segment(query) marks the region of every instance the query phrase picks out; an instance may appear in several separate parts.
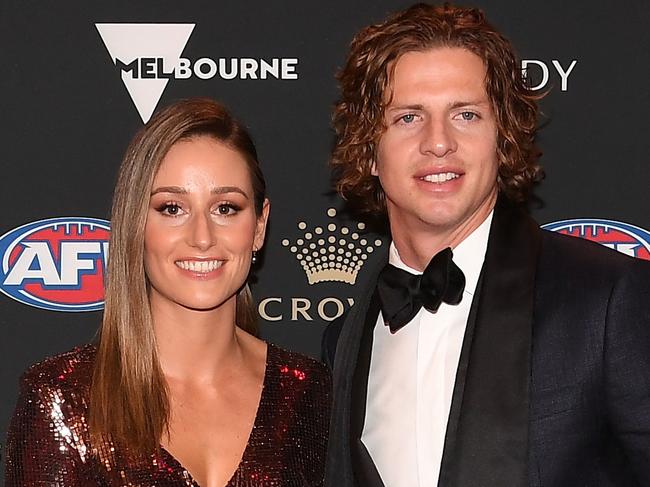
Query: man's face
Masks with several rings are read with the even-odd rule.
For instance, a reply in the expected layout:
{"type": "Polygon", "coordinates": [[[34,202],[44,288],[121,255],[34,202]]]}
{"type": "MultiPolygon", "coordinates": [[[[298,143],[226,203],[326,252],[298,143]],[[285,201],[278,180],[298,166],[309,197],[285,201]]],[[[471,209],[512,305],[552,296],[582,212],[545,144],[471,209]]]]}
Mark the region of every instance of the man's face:
{"type": "Polygon", "coordinates": [[[402,236],[421,231],[445,234],[461,234],[474,229],[482,222],[494,205],[497,193],[497,127],[492,107],[485,88],[486,69],[481,58],[464,49],[442,47],[425,51],[404,53],[395,63],[393,77],[385,95],[390,102],[386,108],[384,121],[387,128],[379,140],[373,174],[378,177],[385,193],[389,219],[394,238],[397,232],[406,232],[402,236]]]}

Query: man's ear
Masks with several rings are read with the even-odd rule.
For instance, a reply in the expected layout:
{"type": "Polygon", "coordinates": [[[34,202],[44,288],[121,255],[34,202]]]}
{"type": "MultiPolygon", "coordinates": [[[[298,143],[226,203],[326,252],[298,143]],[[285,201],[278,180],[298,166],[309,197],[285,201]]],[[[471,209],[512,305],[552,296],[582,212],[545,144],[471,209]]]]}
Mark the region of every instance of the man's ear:
{"type": "Polygon", "coordinates": [[[377,165],[376,160],[373,160],[371,164],[371,175],[374,176],[378,176],[377,165]]]}

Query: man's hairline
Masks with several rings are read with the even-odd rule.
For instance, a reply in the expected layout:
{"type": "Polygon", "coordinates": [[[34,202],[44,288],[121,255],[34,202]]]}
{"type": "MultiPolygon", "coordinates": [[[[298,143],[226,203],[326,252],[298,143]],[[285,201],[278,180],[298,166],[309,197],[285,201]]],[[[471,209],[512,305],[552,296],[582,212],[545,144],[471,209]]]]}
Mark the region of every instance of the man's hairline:
{"type": "MultiPolygon", "coordinates": [[[[393,82],[396,65],[400,58],[406,54],[413,52],[424,52],[437,49],[452,48],[462,49],[475,55],[481,60],[486,70],[486,74],[483,82],[486,94],[490,104],[490,108],[494,114],[497,128],[497,139],[501,136],[502,128],[497,117],[497,112],[495,103],[487,89],[487,72],[488,66],[485,60],[480,56],[466,47],[445,42],[441,42],[441,44],[428,47],[408,49],[400,53],[393,59],[388,62],[386,66],[386,81],[380,95],[380,114],[379,119],[381,130],[376,139],[371,141],[373,148],[373,159],[372,164],[376,163],[376,148],[387,128],[385,121],[386,110],[392,102],[393,98],[393,93],[391,93],[390,99],[385,102],[383,101],[386,91],[390,89],[393,82]]],[[[500,160],[499,166],[502,164],[500,160]]]]}

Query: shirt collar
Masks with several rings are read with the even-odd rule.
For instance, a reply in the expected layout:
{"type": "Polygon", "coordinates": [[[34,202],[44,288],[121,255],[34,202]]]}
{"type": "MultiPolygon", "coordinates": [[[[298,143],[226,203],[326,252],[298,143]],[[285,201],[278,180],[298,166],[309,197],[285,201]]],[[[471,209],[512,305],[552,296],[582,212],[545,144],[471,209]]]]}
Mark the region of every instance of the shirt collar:
{"type": "MultiPolygon", "coordinates": [[[[483,263],[485,258],[490,228],[493,216],[494,210],[492,210],[483,222],[453,250],[453,260],[463,272],[465,276],[466,282],[464,293],[474,296],[483,263]]],[[[422,272],[414,269],[405,264],[402,260],[393,242],[391,242],[389,250],[389,263],[396,267],[407,271],[413,274],[422,274],[422,272]]]]}

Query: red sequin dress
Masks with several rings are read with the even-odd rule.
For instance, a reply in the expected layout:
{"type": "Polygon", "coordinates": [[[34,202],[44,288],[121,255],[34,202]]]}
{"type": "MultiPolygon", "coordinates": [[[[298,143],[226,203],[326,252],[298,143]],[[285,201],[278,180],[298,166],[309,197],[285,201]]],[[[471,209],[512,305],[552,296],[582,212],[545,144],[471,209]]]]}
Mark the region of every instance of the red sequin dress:
{"type": "MultiPolygon", "coordinates": [[[[111,444],[91,445],[87,425],[88,399],[96,347],[88,346],[46,360],[30,368],[23,377],[17,406],[9,429],[6,456],[6,487],[23,486],[157,486],[198,486],[189,473],[173,456],[163,449],[152,455],[146,465],[130,460],[126,452],[120,451],[111,444]],[[107,457],[100,460],[96,453],[100,449],[107,457]]],[[[303,355],[285,351],[269,343],[263,389],[254,425],[239,466],[228,483],[227,487],[298,486],[320,486],[323,482],[330,405],[331,381],[327,367],[303,355]]]]}

